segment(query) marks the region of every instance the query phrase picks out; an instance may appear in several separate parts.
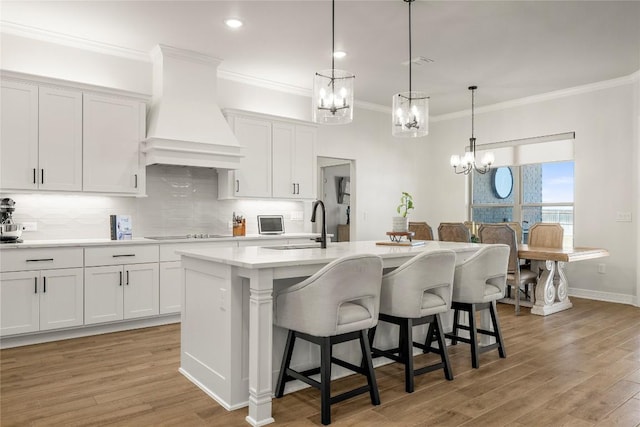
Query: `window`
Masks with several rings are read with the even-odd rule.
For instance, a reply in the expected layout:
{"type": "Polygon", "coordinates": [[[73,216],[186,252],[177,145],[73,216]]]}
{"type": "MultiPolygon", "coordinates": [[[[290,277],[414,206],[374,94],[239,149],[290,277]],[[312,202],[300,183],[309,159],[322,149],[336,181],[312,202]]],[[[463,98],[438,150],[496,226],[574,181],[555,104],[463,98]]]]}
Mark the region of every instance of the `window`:
{"type": "Polygon", "coordinates": [[[529,226],[537,222],[558,222],[564,227],[564,243],[568,246],[573,246],[574,200],[574,161],[564,161],[519,165],[521,166],[498,167],[483,175],[475,173],[473,175],[472,188],[471,221],[491,223],[516,221],[521,223],[523,231],[522,241],[526,243],[529,226]],[[500,197],[508,192],[504,190],[500,195],[496,190],[496,185],[504,186],[504,177],[508,170],[513,178],[513,190],[505,197],[500,197]]]}

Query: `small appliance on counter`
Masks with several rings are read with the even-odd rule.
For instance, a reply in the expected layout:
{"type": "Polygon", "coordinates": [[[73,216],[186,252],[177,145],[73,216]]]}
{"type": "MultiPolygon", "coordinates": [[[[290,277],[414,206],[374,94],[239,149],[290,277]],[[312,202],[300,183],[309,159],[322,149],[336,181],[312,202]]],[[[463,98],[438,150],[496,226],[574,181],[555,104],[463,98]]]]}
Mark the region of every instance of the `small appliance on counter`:
{"type": "Polygon", "coordinates": [[[14,223],[12,216],[15,209],[15,201],[9,198],[5,198],[0,201],[0,242],[5,243],[21,243],[22,241],[20,238],[22,234],[22,224],[14,223]]]}

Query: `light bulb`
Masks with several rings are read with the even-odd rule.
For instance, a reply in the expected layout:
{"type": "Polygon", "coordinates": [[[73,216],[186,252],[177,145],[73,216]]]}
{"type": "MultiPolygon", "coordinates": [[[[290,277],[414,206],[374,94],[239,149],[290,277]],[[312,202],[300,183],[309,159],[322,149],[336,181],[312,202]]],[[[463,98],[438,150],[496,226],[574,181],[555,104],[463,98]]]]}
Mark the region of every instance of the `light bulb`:
{"type": "Polygon", "coordinates": [[[452,155],[450,159],[450,162],[451,166],[456,167],[460,165],[460,156],[458,155],[452,155]]]}
{"type": "Polygon", "coordinates": [[[482,160],[483,165],[487,165],[488,166],[494,163],[495,159],[494,155],[492,152],[488,152],[484,154],[482,160]]]}
{"type": "Polygon", "coordinates": [[[464,154],[463,162],[468,165],[472,164],[474,161],[474,156],[472,152],[469,151],[464,154]]]}

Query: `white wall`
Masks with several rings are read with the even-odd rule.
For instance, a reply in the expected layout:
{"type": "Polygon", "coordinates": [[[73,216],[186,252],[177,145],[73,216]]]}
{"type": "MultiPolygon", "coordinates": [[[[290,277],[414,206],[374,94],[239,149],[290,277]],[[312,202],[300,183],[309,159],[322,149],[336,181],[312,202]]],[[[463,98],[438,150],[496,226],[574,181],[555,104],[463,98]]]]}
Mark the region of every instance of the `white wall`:
{"type": "MultiPolygon", "coordinates": [[[[608,258],[570,264],[567,269],[573,294],[632,302],[636,291],[638,251],[638,231],[636,223],[638,202],[637,152],[638,138],[638,85],[636,76],[581,90],[568,91],[562,96],[530,103],[525,103],[502,109],[494,108],[476,109],[475,129],[479,144],[575,131],[575,245],[607,248],[612,256],[608,258]],[[633,212],[634,222],[616,222],[616,212],[633,212]],[[597,274],[598,263],[606,263],[606,274],[597,274]]],[[[432,143],[428,150],[433,168],[426,174],[438,177],[438,185],[429,186],[420,196],[439,201],[428,215],[434,224],[447,220],[454,221],[467,219],[467,179],[452,172],[448,159],[451,154],[461,152],[468,143],[470,128],[470,116],[432,122],[432,143]]]]}

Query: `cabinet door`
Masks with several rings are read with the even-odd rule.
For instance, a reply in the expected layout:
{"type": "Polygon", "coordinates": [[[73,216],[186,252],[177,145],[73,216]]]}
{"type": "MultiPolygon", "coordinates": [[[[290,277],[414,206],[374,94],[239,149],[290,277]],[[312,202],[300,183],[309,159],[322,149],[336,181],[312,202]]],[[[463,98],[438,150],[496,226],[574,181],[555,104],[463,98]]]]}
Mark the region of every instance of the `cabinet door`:
{"type": "Polygon", "coordinates": [[[180,261],[174,261],[170,262],[160,262],[160,314],[175,313],[181,312],[182,303],[181,288],[181,274],[182,270],[180,261]]]}
{"type": "Polygon", "coordinates": [[[0,274],[0,336],[24,333],[38,331],[39,327],[39,272],[35,271],[18,272],[4,273],[0,274]]]}
{"type": "Polygon", "coordinates": [[[138,163],[139,143],[141,139],[140,130],[141,114],[140,103],[136,101],[84,93],[83,106],[83,191],[90,191],[120,193],[138,193],[138,163]]]}
{"type": "Polygon", "coordinates": [[[125,265],[124,269],[125,273],[124,298],[124,318],[128,319],[155,315],[159,314],[159,270],[158,263],[149,263],[145,264],[137,264],[125,265]]]}
{"type": "Polygon", "coordinates": [[[1,81],[0,105],[0,183],[3,189],[37,189],[38,156],[38,89],[37,85],[8,81],[1,81]]]}
{"type": "Polygon", "coordinates": [[[235,196],[242,197],[271,197],[272,192],[271,187],[271,125],[270,121],[241,117],[235,117],[234,122],[234,132],[239,142],[244,148],[244,156],[240,161],[239,169],[235,171],[235,196]]]}
{"type": "Polygon", "coordinates": [[[39,188],[47,190],[82,191],[82,93],[78,91],[44,87],[39,87],[39,151],[39,165],[38,178],[39,188]]]}
{"type": "Polygon", "coordinates": [[[297,187],[293,175],[294,158],[293,158],[295,142],[295,127],[293,124],[279,123],[272,123],[272,147],[273,180],[272,184],[273,188],[273,197],[282,198],[297,198],[297,187]]]}
{"type": "Polygon", "coordinates": [[[92,324],[119,320],[123,320],[123,287],[124,277],[123,266],[117,266],[90,267],[84,269],[85,279],[85,324],[92,324]]]}
{"type": "Polygon", "coordinates": [[[84,309],[83,305],[84,299],[83,272],[83,268],[72,268],[74,269],[45,270],[41,272],[41,276],[42,286],[40,292],[40,330],[45,330],[82,325],[84,309]]]}
{"type": "Polygon", "coordinates": [[[315,179],[317,166],[316,165],[315,145],[316,135],[316,128],[296,125],[295,132],[295,144],[293,144],[292,163],[292,173],[293,179],[296,184],[296,197],[302,199],[315,199],[317,192],[316,183],[315,179]]]}

